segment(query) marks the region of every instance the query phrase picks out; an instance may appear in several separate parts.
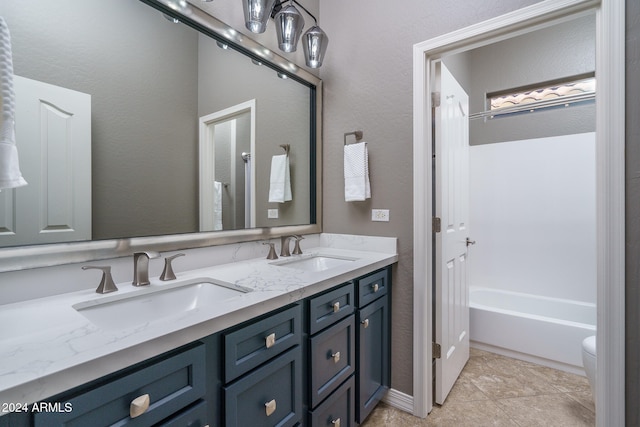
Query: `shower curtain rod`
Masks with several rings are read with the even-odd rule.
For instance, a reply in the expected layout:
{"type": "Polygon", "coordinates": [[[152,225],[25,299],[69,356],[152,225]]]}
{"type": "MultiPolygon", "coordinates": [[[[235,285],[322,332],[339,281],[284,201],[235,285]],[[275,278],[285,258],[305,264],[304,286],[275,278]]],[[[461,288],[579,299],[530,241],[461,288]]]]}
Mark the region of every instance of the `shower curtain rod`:
{"type": "Polygon", "coordinates": [[[528,104],[523,104],[511,107],[507,107],[495,110],[491,110],[475,113],[469,115],[469,120],[472,120],[484,118],[493,118],[499,116],[529,111],[532,112],[539,109],[561,106],[568,106],[575,103],[595,100],[596,92],[587,92],[589,93],[584,93],[547,100],[538,101],[528,104]]]}

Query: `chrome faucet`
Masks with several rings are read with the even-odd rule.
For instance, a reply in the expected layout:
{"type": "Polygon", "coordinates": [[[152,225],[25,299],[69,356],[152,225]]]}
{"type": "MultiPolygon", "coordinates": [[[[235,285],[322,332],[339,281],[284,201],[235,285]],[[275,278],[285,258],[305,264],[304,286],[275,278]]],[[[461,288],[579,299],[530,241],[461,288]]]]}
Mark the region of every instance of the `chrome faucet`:
{"type": "Polygon", "coordinates": [[[145,251],[143,252],[136,252],[133,254],[134,258],[134,278],[132,284],[134,286],[145,286],[150,284],[149,277],[149,259],[158,258],[161,256],[158,252],[150,251],[145,251]]]}

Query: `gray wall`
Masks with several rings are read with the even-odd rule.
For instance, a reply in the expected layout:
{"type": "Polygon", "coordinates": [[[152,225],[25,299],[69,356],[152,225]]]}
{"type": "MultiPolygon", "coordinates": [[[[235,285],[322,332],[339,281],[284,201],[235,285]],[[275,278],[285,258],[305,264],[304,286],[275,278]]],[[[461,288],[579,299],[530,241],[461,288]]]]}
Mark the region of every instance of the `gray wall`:
{"type": "Polygon", "coordinates": [[[626,56],[626,89],[627,93],[626,102],[626,379],[626,426],[640,426],[640,380],[640,309],[640,239],[640,77],[640,3],[636,0],[626,0],[626,7],[626,56]]]}
{"type": "Polygon", "coordinates": [[[142,3],[131,0],[55,2],[26,0],[17,2],[2,2],[0,13],[7,21],[12,34],[15,74],[91,94],[92,98],[92,208],[93,234],[96,239],[126,236],[186,232],[197,229],[197,128],[194,123],[197,73],[197,34],[181,25],[174,25],[142,3]],[[166,146],[159,147],[159,141],[170,141],[166,146]]]}
{"type": "Polygon", "coordinates": [[[536,0],[518,0],[498,2],[490,0],[460,0],[452,7],[451,3],[432,0],[407,0],[397,4],[375,0],[323,0],[320,5],[320,24],[331,39],[321,73],[325,85],[324,126],[324,230],[328,232],[388,236],[396,236],[399,240],[399,261],[393,272],[392,317],[392,387],[412,396],[413,306],[413,240],[412,99],[412,45],[531,4],[536,0]],[[365,202],[345,203],[344,198],[343,169],[343,133],[358,130],[364,130],[364,140],[369,142],[370,169],[372,198],[365,202]],[[390,208],[390,222],[371,222],[371,208],[390,208]]]}

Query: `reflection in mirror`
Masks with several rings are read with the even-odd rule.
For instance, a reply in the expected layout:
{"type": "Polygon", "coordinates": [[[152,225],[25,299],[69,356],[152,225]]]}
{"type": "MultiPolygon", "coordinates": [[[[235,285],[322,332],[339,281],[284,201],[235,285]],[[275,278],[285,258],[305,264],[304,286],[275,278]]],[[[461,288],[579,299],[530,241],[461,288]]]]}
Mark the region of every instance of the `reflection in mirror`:
{"type": "Polygon", "coordinates": [[[257,66],[236,50],[219,48],[220,43],[184,24],[165,19],[162,12],[135,0],[75,0],[62,4],[45,0],[4,1],[0,8],[12,34],[15,75],[74,93],[83,93],[88,99],[89,134],[81,138],[64,126],[76,123],[78,115],[62,102],[44,97],[34,112],[24,112],[16,119],[46,138],[16,135],[23,169],[34,171],[25,177],[29,183],[45,182],[44,189],[32,185],[3,193],[0,208],[0,246],[7,246],[91,239],[95,240],[314,223],[313,178],[314,85],[296,79],[281,79],[271,67],[257,66]],[[275,204],[268,201],[271,157],[282,153],[282,143],[292,145],[290,158],[293,201],[275,204]],[[202,120],[253,101],[250,115],[210,125],[210,141],[203,141],[202,120]],[[44,240],[16,239],[25,227],[29,234],[48,237],[44,240]],[[22,225],[22,207],[33,215],[33,224],[22,225]],[[73,235],[64,231],[83,227],[86,232],[73,235]],[[268,210],[278,209],[278,218],[268,218],[268,210]],[[211,157],[199,158],[205,144],[214,144],[203,152],[211,157]],[[76,222],[81,215],[87,218],[82,226],[76,222]],[[248,153],[249,163],[243,161],[242,152],[248,153]],[[47,111],[46,121],[37,111],[47,111]],[[85,158],[74,158],[81,149],[85,158]],[[87,188],[77,190],[79,182],[87,188]],[[10,204],[23,198],[28,201],[10,204]]]}
{"type": "MultiPolygon", "coordinates": [[[[47,112],[38,116],[37,138],[29,148],[20,148],[22,169],[32,153],[37,160],[33,169],[43,187],[28,186],[36,201],[27,201],[26,214],[18,209],[19,189],[0,193],[0,272],[126,256],[137,250],[166,251],[272,238],[289,235],[321,232],[321,126],[322,82],[315,76],[187,2],[170,0],[71,0],[64,3],[39,0],[0,3],[0,14],[7,21],[12,37],[14,71],[20,78],[85,95],[90,104],[82,113],[89,116],[89,137],[78,131],[66,132],[68,122],[75,122],[82,114],[52,99],[36,107],[47,112]],[[247,103],[253,103],[249,129],[250,150],[222,159],[225,150],[231,155],[231,141],[216,150],[219,154],[205,159],[211,166],[209,201],[221,199],[222,209],[209,207],[209,225],[202,226],[202,144],[201,119],[247,103]],[[290,145],[290,179],[293,199],[283,203],[269,202],[271,158],[282,154],[281,145],[290,145]],[[47,240],[19,240],[18,218],[32,217],[31,233],[47,240]],[[222,198],[214,192],[218,181],[222,187],[222,198]],[[74,221],[82,216],[88,219],[83,227],[74,221]],[[79,231],[83,232],[67,238],[70,230],[79,231]]],[[[236,153],[244,136],[243,117],[235,118],[236,153]]],[[[213,128],[211,144],[232,131],[230,122],[227,130],[213,128]]]]}

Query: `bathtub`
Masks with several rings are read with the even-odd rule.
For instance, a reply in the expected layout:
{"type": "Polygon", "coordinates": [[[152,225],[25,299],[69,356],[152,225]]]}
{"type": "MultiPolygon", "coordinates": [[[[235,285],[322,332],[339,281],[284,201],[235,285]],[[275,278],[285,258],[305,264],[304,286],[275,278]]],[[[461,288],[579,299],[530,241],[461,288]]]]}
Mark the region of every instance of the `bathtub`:
{"type": "Polygon", "coordinates": [[[583,339],[596,333],[596,305],[572,300],[545,297],[490,288],[470,287],[470,338],[474,347],[564,370],[570,372],[583,374],[581,354],[581,344],[583,339]]]}

